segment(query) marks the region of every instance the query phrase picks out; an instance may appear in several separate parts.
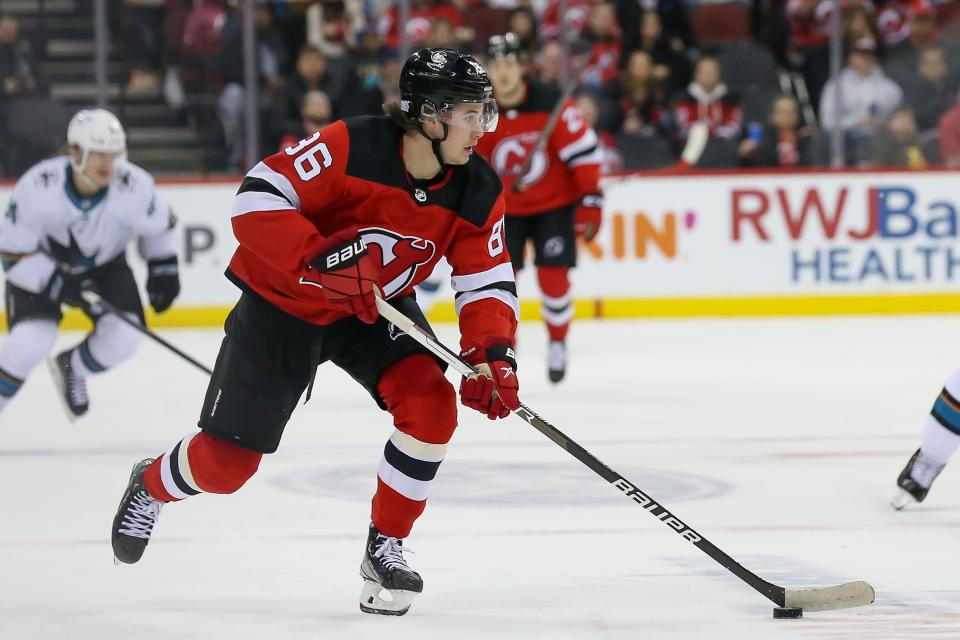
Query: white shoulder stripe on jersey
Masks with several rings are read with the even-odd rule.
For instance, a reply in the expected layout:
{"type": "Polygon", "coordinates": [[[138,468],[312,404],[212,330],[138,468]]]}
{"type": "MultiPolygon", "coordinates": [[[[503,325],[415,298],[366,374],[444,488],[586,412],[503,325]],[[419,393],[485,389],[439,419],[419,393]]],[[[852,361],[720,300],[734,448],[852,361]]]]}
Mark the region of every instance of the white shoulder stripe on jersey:
{"type": "Polygon", "coordinates": [[[247,191],[238,194],[235,196],[231,211],[231,218],[256,211],[291,210],[291,202],[273,193],[252,191],[247,191]]]}
{"type": "Polygon", "coordinates": [[[488,270],[477,273],[461,275],[455,275],[451,277],[452,288],[458,292],[469,292],[497,282],[514,282],[514,275],[513,268],[511,263],[503,263],[488,270]]]}
{"type": "Polygon", "coordinates": [[[299,196],[288,179],[262,162],[260,162],[248,172],[247,177],[263,179],[275,187],[299,210],[300,206],[300,200],[299,196]]]}
{"type": "Polygon", "coordinates": [[[583,135],[579,138],[558,151],[558,155],[563,162],[567,162],[571,158],[576,155],[598,145],[598,138],[592,128],[587,128],[583,135]]]}
{"type": "Polygon", "coordinates": [[[568,164],[570,168],[588,164],[602,164],[603,160],[603,150],[598,146],[589,152],[574,157],[568,164]]]}
{"type": "Polygon", "coordinates": [[[499,300],[513,310],[516,319],[519,320],[520,314],[518,297],[509,292],[501,289],[489,289],[487,290],[463,293],[456,298],[455,305],[455,310],[458,316],[461,314],[462,310],[466,305],[483,299],[487,299],[491,298],[499,300]]]}

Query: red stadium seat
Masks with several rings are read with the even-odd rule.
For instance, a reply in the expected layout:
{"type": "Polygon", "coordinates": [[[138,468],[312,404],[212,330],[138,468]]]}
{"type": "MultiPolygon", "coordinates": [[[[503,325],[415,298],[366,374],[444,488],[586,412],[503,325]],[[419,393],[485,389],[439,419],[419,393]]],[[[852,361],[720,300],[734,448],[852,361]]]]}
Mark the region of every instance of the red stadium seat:
{"type": "Polygon", "coordinates": [[[698,5],[692,9],[690,16],[691,24],[695,39],[698,45],[707,46],[749,41],[751,37],[750,20],[748,12],[744,5],[734,2],[712,3],[698,5]]]}

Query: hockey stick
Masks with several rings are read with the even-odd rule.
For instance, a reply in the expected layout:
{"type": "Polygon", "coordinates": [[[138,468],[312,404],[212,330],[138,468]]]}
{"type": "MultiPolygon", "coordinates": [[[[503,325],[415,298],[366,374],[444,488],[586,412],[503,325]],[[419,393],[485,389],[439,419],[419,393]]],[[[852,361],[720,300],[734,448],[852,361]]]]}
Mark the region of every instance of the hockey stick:
{"type": "Polygon", "coordinates": [[[91,314],[97,315],[103,312],[109,313],[182,358],[207,374],[212,376],[212,370],[207,367],[162,338],[137,322],[131,319],[119,309],[93,291],[83,291],[81,294],[91,314]]]}
{"type": "MultiPolygon", "coordinates": [[[[862,606],[872,603],[875,598],[875,591],[867,582],[857,581],[828,587],[807,589],[788,589],[766,581],[742,566],[659,503],[524,405],[522,403],[514,413],[580,461],[652,515],[771,601],[781,607],[800,608],[807,611],[822,611],[862,606]]],[[[379,313],[386,319],[464,376],[477,375],[476,370],[400,312],[378,297],[376,302],[379,313]]]]}

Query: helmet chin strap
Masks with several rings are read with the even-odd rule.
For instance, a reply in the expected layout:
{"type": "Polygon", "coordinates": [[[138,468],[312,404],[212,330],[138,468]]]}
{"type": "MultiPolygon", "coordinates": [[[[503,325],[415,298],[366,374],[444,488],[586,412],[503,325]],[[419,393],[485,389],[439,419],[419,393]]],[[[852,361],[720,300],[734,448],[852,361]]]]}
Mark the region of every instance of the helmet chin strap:
{"type": "Polygon", "coordinates": [[[85,187],[92,190],[98,190],[99,186],[86,174],[85,170],[89,155],[89,151],[85,149],[82,152],[82,159],[79,164],[71,158],[71,163],[73,170],[72,175],[80,181],[83,185],[85,187]]]}
{"type": "Polygon", "coordinates": [[[444,122],[440,122],[444,132],[442,138],[432,138],[424,131],[422,124],[418,127],[418,131],[428,140],[431,142],[431,149],[440,166],[440,171],[443,171],[447,165],[442,156],[440,144],[446,140],[449,134],[449,130],[447,124],[444,122]]]}

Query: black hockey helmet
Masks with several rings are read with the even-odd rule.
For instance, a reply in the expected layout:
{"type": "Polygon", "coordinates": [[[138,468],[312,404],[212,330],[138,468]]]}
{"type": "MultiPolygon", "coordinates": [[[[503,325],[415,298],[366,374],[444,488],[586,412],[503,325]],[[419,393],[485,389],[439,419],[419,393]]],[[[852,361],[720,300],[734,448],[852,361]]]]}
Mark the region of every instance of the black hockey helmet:
{"type": "Polygon", "coordinates": [[[520,60],[524,52],[519,39],[514,33],[509,32],[504,34],[491,36],[488,41],[487,54],[490,59],[513,57],[520,60]]]}
{"type": "Polygon", "coordinates": [[[442,121],[451,114],[456,103],[476,103],[484,106],[484,110],[477,124],[482,131],[491,131],[495,128],[497,119],[496,104],[492,97],[492,84],[484,68],[471,55],[450,49],[438,48],[424,48],[413,53],[402,67],[399,85],[401,97],[400,109],[411,121],[421,123],[437,118],[442,121]]]}

